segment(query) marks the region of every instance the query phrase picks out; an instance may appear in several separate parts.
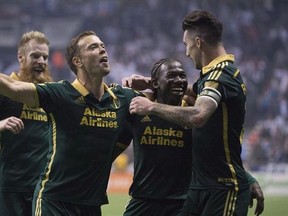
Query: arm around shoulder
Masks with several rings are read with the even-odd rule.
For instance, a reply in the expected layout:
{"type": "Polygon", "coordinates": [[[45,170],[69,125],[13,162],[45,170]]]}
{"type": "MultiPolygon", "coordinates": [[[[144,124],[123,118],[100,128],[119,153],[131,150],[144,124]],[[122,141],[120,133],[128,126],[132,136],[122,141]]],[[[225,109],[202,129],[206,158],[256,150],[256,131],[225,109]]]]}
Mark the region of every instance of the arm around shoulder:
{"type": "Polygon", "coordinates": [[[130,106],[130,113],[134,114],[145,115],[149,115],[151,114],[156,115],[167,120],[175,123],[180,125],[184,127],[202,127],[208,120],[217,108],[217,103],[211,99],[207,97],[201,97],[197,99],[194,106],[186,107],[174,106],[158,103],[153,102],[146,98],[142,97],[137,97],[132,99],[130,106]]]}

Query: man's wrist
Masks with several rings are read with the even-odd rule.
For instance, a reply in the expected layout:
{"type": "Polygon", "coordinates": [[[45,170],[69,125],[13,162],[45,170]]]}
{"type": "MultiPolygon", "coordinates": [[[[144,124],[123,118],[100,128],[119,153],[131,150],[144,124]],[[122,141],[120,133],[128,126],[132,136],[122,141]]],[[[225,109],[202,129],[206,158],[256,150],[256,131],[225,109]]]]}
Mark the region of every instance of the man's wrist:
{"type": "Polygon", "coordinates": [[[157,114],[159,112],[161,104],[160,104],[156,102],[152,102],[151,105],[148,110],[149,114],[157,114]]]}

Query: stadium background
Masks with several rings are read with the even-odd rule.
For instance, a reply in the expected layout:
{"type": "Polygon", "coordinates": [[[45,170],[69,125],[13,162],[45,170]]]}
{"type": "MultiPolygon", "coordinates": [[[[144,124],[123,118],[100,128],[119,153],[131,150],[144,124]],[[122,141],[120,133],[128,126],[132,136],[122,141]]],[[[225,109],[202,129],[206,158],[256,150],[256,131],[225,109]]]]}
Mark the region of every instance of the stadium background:
{"type": "MultiPolygon", "coordinates": [[[[64,57],[64,50],[67,43],[73,36],[84,30],[94,30],[106,44],[112,69],[105,82],[109,83],[113,82],[120,83],[121,78],[135,73],[149,76],[151,65],[157,60],[164,57],[173,57],[179,59],[183,63],[191,82],[198,74],[190,60],[185,55],[185,46],[183,45],[181,23],[183,18],[189,11],[197,9],[206,9],[215,13],[224,24],[224,44],[228,52],[235,54],[238,65],[247,85],[248,93],[246,125],[243,147],[243,158],[246,168],[258,177],[268,201],[270,197],[275,196],[288,197],[288,74],[288,0],[282,0],[153,0],[29,0],[25,1],[17,0],[0,0],[0,71],[9,74],[18,67],[17,56],[17,43],[24,32],[32,30],[38,30],[44,32],[51,41],[50,66],[53,76],[56,81],[63,79],[72,81],[74,77],[66,65],[64,57]]],[[[121,193],[126,197],[133,170],[133,156],[132,151],[130,147],[114,164],[108,190],[113,198],[113,193],[121,193]]],[[[288,212],[288,205],[283,207],[288,212]]]]}

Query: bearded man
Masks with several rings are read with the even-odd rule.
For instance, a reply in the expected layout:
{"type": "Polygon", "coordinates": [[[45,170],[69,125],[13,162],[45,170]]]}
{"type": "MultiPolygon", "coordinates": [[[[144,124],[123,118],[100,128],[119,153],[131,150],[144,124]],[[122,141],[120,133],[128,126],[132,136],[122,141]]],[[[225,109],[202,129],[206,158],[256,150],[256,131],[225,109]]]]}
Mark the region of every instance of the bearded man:
{"type": "MultiPolygon", "coordinates": [[[[46,157],[48,150],[48,125],[47,116],[43,109],[31,107],[19,102],[14,101],[0,94],[0,216],[31,216],[32,210],[32,201],[34,189],[41,173],[44,169],[46,162],[46,157]]],[[[27,82],[40,83],[49,82],[53,80],[48,69],[49,45],[50,43],[45,34],[37,31],[31,31],[23,34],[18,45],[18,51],[17,55],[19,63],[19,72],[12,72],[10,76],[14,79],[27,82]]]]}

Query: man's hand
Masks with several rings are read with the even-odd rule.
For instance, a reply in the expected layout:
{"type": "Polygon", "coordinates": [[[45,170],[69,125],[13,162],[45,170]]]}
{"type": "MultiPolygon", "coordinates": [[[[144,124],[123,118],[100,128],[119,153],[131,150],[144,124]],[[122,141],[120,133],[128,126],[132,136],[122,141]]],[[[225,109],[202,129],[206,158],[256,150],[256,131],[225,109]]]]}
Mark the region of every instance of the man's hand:
{"type": "Polygon", "coordinates": [[[263,192],[258,182],[255,182],[250,185],[250,208],[254,207],[253,206],[253,199],[256,199],[257,201],[257,203],[254,214],[257,216],[258,216],[263,213],[264,209],[264,197],[263,192]]]}
{"type": "Polygon", "coordinates": [[[151,84],[151,78],[149,77],[145,77],[141,75],[134,74],[129,77],[126,77],[122,79],[122,86],[127,87],[133,88],[134,89],[140,91],[153,88],[152,87],[151,84]]]}
{"type": "Polygon", "coordinates": [[[3,131],[8,130],[12,132],[13,134],[17,134],[20,133],[21,130],[24,129],[24,124],[22,120],[16,117],[12,116],[13,117],[10,117],[0,121],[0,132],[3,131]]]}
{"type": "Polygon", "coordinates": [[[149,98],[139,96],[134,98],[133,98],[130,104],[130,112],[131,114],[148,115],[151,113],[151,110],[153,106],[155,103],[148,99],[149,98]]]}

